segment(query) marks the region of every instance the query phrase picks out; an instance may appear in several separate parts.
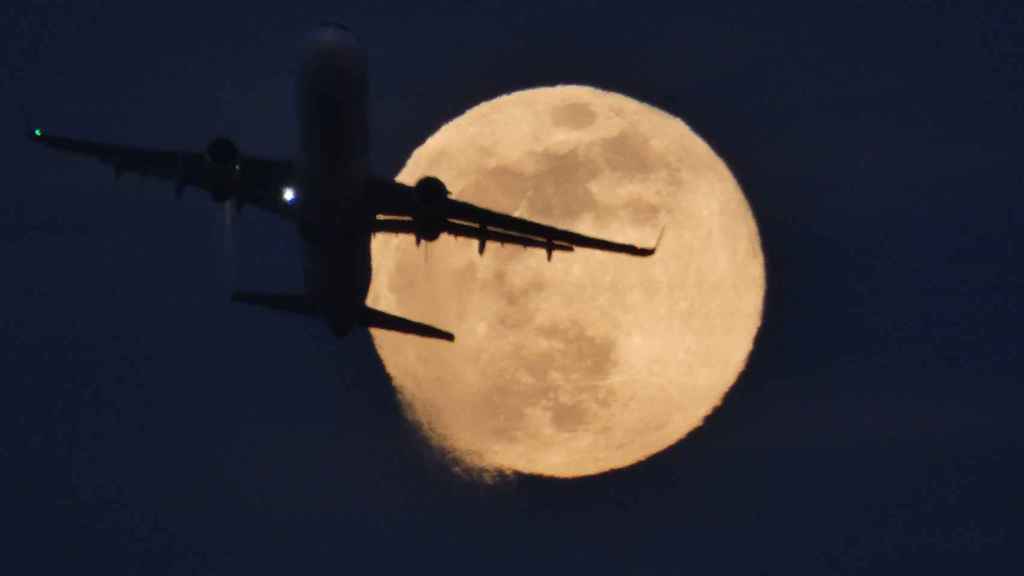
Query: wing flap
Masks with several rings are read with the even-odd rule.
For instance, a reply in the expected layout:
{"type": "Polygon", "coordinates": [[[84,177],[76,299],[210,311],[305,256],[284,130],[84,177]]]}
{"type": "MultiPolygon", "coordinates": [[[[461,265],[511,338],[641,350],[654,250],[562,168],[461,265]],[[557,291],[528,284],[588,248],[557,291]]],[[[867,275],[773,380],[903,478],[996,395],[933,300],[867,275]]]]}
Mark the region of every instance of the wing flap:
{"type": "Polygon", "coordinates": [[[38,129],[29,133],[30,139],[51,149],[99,161],[112,167],[116,177],[126,174],[138,174],[144,177],[156,177],[174,183],[179,194],[185,187],[196,187],[207,191],[220,202],[231,196],[239,205],[253,205],[290,221],[296,217],[294,206],[282,197],[283,186],[291,185],[294,178],[294,169],[290,162],[244,155],[240,157],[236,174],[231,177],[229,195],[220,188],[224,178],[208,163],[205,153],[162,149],[151,149],[110,144],[51,135],[38,129]]]}
{"type": "Polygon", "coordinates": [[[202,161],[199,155],[179,151],[136,148],[49,135],[38,130],[29,135],[34,140],[49,148],[76,155],[94,159],[113,167],[117,175],[124,173],[135,173],[173,179],[183,172],[187,166],[202,161]]]}
{"type": "Polygon", "coordinates": [[[637,256],[649,256],[655,253],[657,247],[647,248],[601,239],[546,225],[479,207],[463,201],[447,199],[447,214],[450,219],[477,223],[504,230],[551,240],[573,246],[627,254],[637,256]]]}
{"type": "MultiPolygon", "coordinates": [[[[443,230],[485,229],[489,235],[500,232],[522,238],[531,238],[534,243],[539,242],[548,250],[565,250],[557,246],[580,247],[644,257],[654,255],[658,245],[649,248],[607,240],[585,235],[487,209],[466,202],[443,197],[440,212],[444,219],[443,230]]],[[[373,180],[369,183],[370,197],[374,203],[374,211],[378,216],[409,219],[414,220],[422,208],[417,204],[415,187],[392,181],[382,180],[373,180]]],[[[403,229],[388,231],[412,232],[416,230],[403,229]]]]}
{"type": "MultiPolygon", "coordinates": [[[[452,221],[444,221],[441,226],[441,232],[457,237],[476,239],[479,243],[478,251],[482,254],[487,242],[492,241],[502,244],[510,244],[530,248],[540,248],[550,252],[559,251],[573,251],[573,247],[570,245],[482,227],[478,227],[452,221]]],[[[376,233],[401,233],[416,234],[416,221],[408,219],[376,219],[371,230],[376,233]]]]}

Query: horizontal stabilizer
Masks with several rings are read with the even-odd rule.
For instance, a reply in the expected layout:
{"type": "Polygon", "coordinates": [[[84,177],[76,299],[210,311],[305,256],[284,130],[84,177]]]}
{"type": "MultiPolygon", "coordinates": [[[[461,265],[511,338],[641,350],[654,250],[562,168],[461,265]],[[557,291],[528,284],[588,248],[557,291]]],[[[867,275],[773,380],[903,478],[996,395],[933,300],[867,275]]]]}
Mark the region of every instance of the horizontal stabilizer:
{"type": "Polygon", "coordinates": [[[317,311],[304,294],[284,294],[255,292],[237,291],[232,294],[232,301],[270,309],[278,311],[311,316],[316,315],[317,311]]]}
{"type": "Polygon", "coordinates": [[[454,341],[456,337],[452,333],[421,323],[386,313],[369,307],[365,307],[361,320],[363,326],[383,329],[450,341],[454,341]]]}

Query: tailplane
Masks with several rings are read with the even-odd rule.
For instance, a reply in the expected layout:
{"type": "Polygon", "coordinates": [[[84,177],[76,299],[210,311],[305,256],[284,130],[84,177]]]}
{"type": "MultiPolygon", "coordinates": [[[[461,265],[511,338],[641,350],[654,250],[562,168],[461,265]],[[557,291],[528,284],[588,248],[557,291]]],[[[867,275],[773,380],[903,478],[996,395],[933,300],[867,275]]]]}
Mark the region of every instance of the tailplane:
{"type": "Polygon", "coordinates": [[[317,314],[317,310],[304,294],[285,294],[241,291],[237,291],[232,294],[232,301],[284,312],[313,316],[317,314]]]}
{"type": "Polygon", "coordinates": [[[449,341],[455,341],[454,334],[435,327],[386,313],[369,307],[365,307],[360,322],[367,327],[378,328],[449,341]]]}
{"type": "MultiPolygon", "coordinates": [[[[432,326],[397,316],[365,306],[359,315],[359,323],[365,327],[382,329],[449,341],[455,341],[454,334],[432,326]]],[[[308,316],[317,316],[319,312],[315,305],[303,294],[289,294],[237,291],[232,294],[232,301],[277,311],[308,316]]]]}

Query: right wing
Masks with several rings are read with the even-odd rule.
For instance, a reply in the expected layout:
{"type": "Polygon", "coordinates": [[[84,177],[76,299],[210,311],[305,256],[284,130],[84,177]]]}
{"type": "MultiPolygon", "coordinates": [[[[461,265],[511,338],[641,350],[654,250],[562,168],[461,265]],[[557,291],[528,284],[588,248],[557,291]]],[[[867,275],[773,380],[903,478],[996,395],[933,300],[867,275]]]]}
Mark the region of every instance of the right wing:
{"type": "MultiPolygon", "coordinates": [[[[509,233],[472,226],[452,221],[447,221],[442,226],[441,231],[450,235],[457,237],[469,238],[478,240],[478,252],[482,254],[486,241],[495,241],[501,244],[512,244],[520,246],[547,249],[554,251],[573,251],[573,246],[509,233]]],[[[417,231],[417,223],[412,219],[385,218],[375,220],[372,230],[376,232],[389,233],[404,233],[416,235],[417,231]]]]}
{"type": "Polygon", "coordinates": [[[373,179],[369,182],[371,209],[377,218],[373,224],[373,232],[413,233],[417,238],[431,240],[441,233],[478,239],[480,254],[489,240],[532,248],[544,248],[550,260],[553,251],[571,251],[577,247],[644,257],[653,255],[658,247],[642,247],[593,237],[480,207],[464,201],[452,199],[443,182],[433,177],[425,177],[414,186],[388,180],[373,179]]]}
{"type": "Polygon", "coordinates": [[[110,144],[51,135],[35,128],[28,135],[31,140],[52,149],[96,160],[112,167],[117,178],[126,173],[158,178],[175,183],[178,196],[188,186],[208,191],[216,202],[231,200],[240,208],[245,205],[252,205],[292,221],[297,215],[294,196],[289,202],[283,194],[286,187],[293,185],[295,175],[291,162],[240,155],[234,142],[221,138],[215,139],[205,152],[151,149],[110,144]]]}

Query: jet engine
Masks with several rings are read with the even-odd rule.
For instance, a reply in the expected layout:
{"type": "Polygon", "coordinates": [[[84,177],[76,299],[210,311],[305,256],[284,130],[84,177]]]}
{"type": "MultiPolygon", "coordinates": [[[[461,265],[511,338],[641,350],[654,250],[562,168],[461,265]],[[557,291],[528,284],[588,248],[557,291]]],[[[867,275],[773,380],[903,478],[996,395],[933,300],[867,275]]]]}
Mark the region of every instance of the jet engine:
{"type": "Polygon", "coordinates": [[[433,241],[439,237],[445,217],[444,199],[451,194],[442,181],[436,177],[428,176],[419,180],[415,186],[414,191],[419,210],[415,218],[417,231],[416,235],[417,243],[422,240],[433,241]]]}
{"type": "Polygon", "coordinates": [[[219,137],[212,140],[206,150],[205,158],[209,168],[209,173],[212,179],[210,189],[216,201],[222,203],[232,198],[236,191],[236,184],[241,168],[240,162],[241,158],[238,146],[231,140],[223,137],[219,137]]]}

